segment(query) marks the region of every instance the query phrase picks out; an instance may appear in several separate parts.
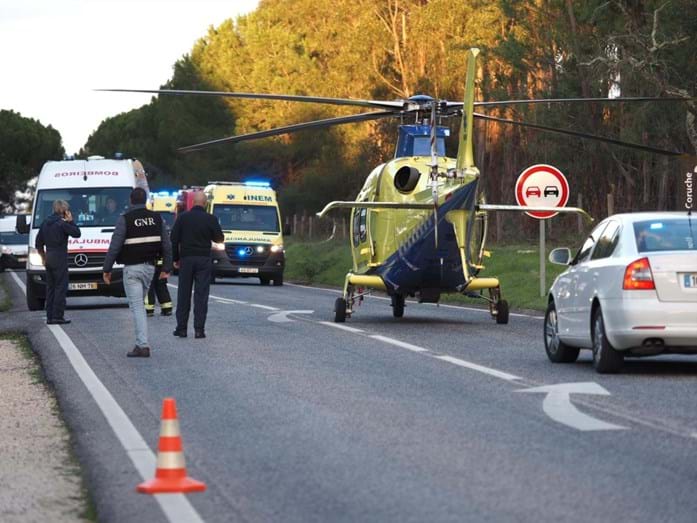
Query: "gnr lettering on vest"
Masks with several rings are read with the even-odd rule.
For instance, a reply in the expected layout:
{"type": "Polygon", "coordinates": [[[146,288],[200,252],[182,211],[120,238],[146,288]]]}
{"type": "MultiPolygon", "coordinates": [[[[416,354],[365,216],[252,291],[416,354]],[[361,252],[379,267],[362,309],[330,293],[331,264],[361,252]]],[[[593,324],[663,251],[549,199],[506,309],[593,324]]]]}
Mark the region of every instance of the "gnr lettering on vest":
{"type": "Polygon", "coordinates": [[[148,226],[152,226],[156,224],[154,218],[149,217],[147,218],[138,218],[134,220],[134,225],[138,227],[148,226]]]}

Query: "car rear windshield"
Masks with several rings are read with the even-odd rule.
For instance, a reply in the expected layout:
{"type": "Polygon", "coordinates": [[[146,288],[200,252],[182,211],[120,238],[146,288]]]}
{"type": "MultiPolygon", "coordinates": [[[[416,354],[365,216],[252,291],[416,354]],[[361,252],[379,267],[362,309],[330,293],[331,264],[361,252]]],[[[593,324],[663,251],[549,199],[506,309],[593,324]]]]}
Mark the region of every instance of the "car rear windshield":
{"type": "Polygon", "coordinates": [[[682,219],[663,219],[635,222],[634,227],[635,236],[638,252],[676,251],[697,250],[697,220],[692,220],[688,218],[682,219]]]}

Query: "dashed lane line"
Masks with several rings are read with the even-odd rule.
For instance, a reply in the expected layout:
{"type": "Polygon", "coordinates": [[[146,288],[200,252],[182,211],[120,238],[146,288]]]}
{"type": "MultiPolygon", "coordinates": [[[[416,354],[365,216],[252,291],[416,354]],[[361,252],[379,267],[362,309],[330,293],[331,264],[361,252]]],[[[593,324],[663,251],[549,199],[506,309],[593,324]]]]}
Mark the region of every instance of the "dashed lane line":
{"type": "Polygon", "coordinates": [[[424,353],[431,352],[427,349],[405,342],[388,337],[375,334],[377,335],[369,335],[370,338],[378,340],[388,344],[390,344],[415,352],[420,353],[424,353]]]}
{"type": "MultiPolygon", "coordinates": [[[[137,470],[144,480],[154,477],[156,465],[156,457],[136,428],[115,399],[93,371],[71,339],[59,325],[48,325],[47,327],[56,339],[72,366],[91,395],[137,470]]],[[[158,494],[154,496],[169,522],[173,523],[202,522],[202,518],[183,494],[158,494]]],[[[11,275],[25,295],[27,287],[13,271],[11,275]]]]}
{"type": "MultiPolygon", "coordinates": [[[[363,333],[364,331],[360,329],[344,325],[344,324],[337,323],[326,321],[319,321],[317,323],[349,332],[354,333],[363,333]]],[[[311,319],[307,321],[312,321],[311,319]]]]}

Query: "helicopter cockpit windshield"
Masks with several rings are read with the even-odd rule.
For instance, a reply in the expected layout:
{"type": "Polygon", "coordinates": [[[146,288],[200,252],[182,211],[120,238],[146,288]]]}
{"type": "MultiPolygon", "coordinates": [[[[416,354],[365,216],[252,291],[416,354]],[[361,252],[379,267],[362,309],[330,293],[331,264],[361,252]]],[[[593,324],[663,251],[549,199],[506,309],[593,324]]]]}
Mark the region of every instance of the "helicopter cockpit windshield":
{"type": "MultiPolygon", "coordinates": [[[[394,158],[420,156],[431,156],[430,135],[431,129],[429,125],[400,125],[397,145],[394,158]]],[[[436,150],[438,156],[446,156],[445,138],[450,135],[450,130],[446,127],[438,126],[436,132],[436,150]]]]}

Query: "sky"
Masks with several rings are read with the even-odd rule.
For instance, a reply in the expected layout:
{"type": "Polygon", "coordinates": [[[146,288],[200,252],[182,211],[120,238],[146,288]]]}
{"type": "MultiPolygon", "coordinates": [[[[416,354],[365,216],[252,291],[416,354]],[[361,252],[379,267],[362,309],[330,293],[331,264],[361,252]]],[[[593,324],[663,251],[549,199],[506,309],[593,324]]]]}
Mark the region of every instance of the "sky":
{"type": "Polygon", "coordinates": [[[196,40],[204,36],[210,26],[217,26],[225,20],[256,9],[257,0],[0,0],[0,109],[14,110],[23,116],[37,119],[44,125],[51,125],[60,132],[67,154],[77,153],[103,119],[148,103],[151,95],[139,94],[94,92],[95,88],[132,88],[155,89],[170,79],[174,62],[191,51],[196,40]]]}

